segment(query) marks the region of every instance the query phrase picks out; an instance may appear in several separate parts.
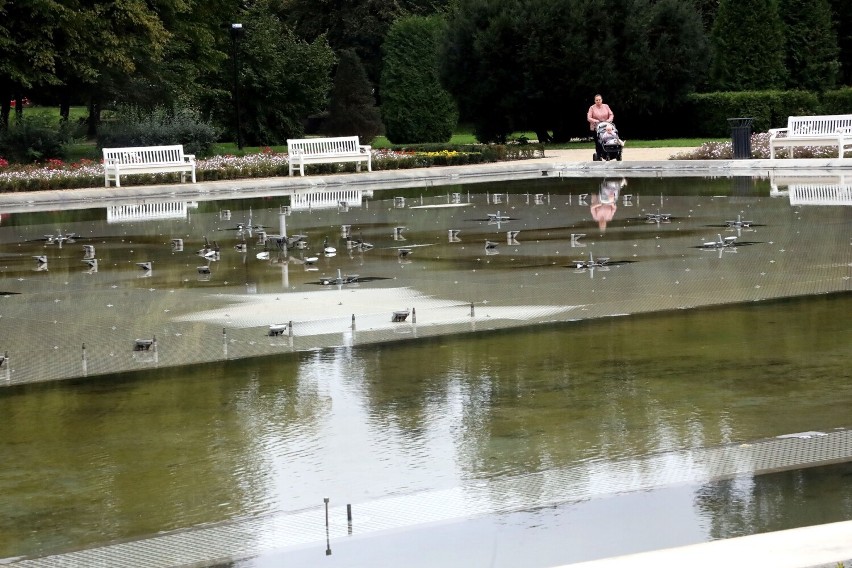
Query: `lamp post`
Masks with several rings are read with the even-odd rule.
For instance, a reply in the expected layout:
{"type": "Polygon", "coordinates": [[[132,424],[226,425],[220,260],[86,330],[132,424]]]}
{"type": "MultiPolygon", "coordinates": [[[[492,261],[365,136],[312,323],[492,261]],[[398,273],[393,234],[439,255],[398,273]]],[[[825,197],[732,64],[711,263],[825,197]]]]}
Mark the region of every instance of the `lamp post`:
{"type": "Polygon", "coordinates": [[[237,143],[238,149],[243,150],[243,142],[241,130],[241,116],[239,92],[239,83],[238,74],[239,64],[238,60],[239,46],[239,37],[243,31],[243,25],[240,23],[232,23],[230,28],[232,41],[233,55],[233,78],[234,100],[236,124],[237,143]]]}

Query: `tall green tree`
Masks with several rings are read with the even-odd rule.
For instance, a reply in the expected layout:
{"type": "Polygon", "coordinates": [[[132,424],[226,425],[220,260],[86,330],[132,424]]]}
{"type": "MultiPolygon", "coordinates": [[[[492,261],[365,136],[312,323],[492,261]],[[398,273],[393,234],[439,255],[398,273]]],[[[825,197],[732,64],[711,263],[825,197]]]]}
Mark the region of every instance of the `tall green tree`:
{"type": "Polygon", "coordinates": [[[830,4],[832,9],[832,19],[838,41],[839,51],[839,60],[841,64],[840,74],[838,79],[840,84],[849,86],[852,85],[852,3],[847,0],[830,0],[830,4]]]}
{"type": "Polygon", "coordinates": [[[827,0],[779,0],[779,7],[786,30],[786,65],[788,73],[788,86],[792,88],[819,91],[830,89],[835,86],[840,69],[838,41],[832,22],[831,8],[827,0]]]}
{"type": "Polygon", "coordinates": [[[52,37],[64,10],[63,4],[55,0],[32,0],[26,3],[0,0],[0,129],[6,129],[9,123],[10,101],[31,93],[36,85],[58,84],[55,74],[56,61],[59,56],[52,37]]]}
{"type": "MultiPolygon", "coordinates": [[[[283,143],[288,137],[300,137],[304,131],[302,118],[325,110],[331,86],[331,71],[335,62],[334,54],[323,36],[312,42],[300,41],[272,8],[273,0],[256,0],[243,16],[244,32],[238,43],[238,83],[242,130],[246,142],[255,145],[271,145],[283,143]]],[[[206,103],[220,123],[230,126],[232,133],[236,127],[234,103],[228,92],[220,91],[206,103]]],[[[225,76],[230,76],[230,66],[225,76]]],[[[232,83],[225,78],[225,84],[232,83]]]]}
{"type": "Polygon", "coordinates": [[[450,140],[458,119],[457,107],[452,97],[440,84],[438,55],[445,27],[443,19],[437,16],[428,17],[412,16],[398,20],[390,27],[384,46],[385,58],[381,81],[383,95],[382,114],[386,129],[386,137],[394,143],[446,142],[450,140]]]}
{"type": "Polygon", "coordinates": [[[442,70],[444,81],[459,103],[463,119],[473,121],[478,138],[488,141],[501,140],[514,131],[532,129],[540,140],[562,142],[577,136],[589,135],[585,114],[597,92],[613,107],[621,133],[656,135],[669,121],[672,108],[698,85],[706,71],[709,49],[700,16],[692,3],[669,0],[460,0],[449,16],[442,70]]]}
{"type": "Polygon", "coordinates": [[[380,111],[376,104],[372,88],[360,59],[354,50],[344,50],[339,55],[337,68],[334,78],[328,117],[322,125],[321,132],[330,136],[359,136],[361,144],[370,144],[374,138],[382,132],[383,128],[380,111]]]}
{"type": "Polygon", "coordinates": [[[353,49],[361,60],[373,85],[379,85],[383,57],[381,47],[390,25],[398,18],[409,15],[428,15],[443,11],[449,0],[345,0],[283,0],[283,14],[298,36],[310,42],[324,35],[332,49],[338,53],[345,49],[353,49]]]}
{"type": "Polygon", "coordinates": [[[719,6],[712,32],[713,55],[712,78],[714,88],[725,91],[760,90],[786,87],[786,80],[784,26],[779,13],[777,0],[720,0],[719,6]]]}

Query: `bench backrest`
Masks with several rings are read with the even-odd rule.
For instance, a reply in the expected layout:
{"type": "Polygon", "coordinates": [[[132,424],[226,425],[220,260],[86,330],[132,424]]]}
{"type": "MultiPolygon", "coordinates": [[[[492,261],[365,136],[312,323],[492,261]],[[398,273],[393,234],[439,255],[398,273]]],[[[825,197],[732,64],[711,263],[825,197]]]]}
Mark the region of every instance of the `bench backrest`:
{"type": "Polygon", "coordinates": [[[184,153],[182,145],[173,145],[170,146],[136,147],[120,148],[104,148],[103,153],[104,161],[108,162],[123,164],[149,164],[180,163],[184,163],[184,153]]]}
{"type": "Polygon", "coordinates": [[[838,129],[852,127],[852,115],[827,115],[823,116],[790,116],[788,119],[788,135],[836,134],[838,129]]]}
{"type": "Polygon", "coordinates": [[[323,155],[346,154],[355,154],[359,153],[359,140],[358,136],[352,136],[348,137],[323,138],[307,139],[287,139],[288,153],[291,155],[323,155]]]}

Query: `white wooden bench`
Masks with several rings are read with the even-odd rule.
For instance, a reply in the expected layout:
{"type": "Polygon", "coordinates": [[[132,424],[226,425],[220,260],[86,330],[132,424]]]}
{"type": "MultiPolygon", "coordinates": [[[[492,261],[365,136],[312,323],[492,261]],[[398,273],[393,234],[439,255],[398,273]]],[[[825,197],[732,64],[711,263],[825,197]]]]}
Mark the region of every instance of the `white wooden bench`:
{"type": "Polygon", "coordinates": [[[112,180],[116,187],[120,187],[120,176],[125,175],[172,172],[181,173],[181,183],[186,182],[186,174],[191,173],[193,183],[196,183],[196,163],[195,156],[191,154],[184,154],[183,145],[173,145],[169,146],[134,147],[122,148],[103,148],[103,161],[105,180],[105,187],[109,187],[112,180]]]}
{"type": "Polygon", "coordinates": [[[366,160],[368,171],[371,171],[371,147],[367,145],[360,145],[358,135],[349,137],[296,139],[288,139],[287,143],[289,159],[289,175],[293,175],[294,169],[298,169],[301,175],[305,175],[304,170],[305,164],[333,163],[342,162],[356,162],[356,171],[360,171],[361,162],[366,160]]]}
{"type": "Polygon", "coordinates": [[[790,158],[793,158],[793,147],[798,146],[837,146],[841,159],[848,147],[852,146],[852,115],[827,115],[823,116],[789,116],[787,128],[775,128],[769,130],[770,138],[769,143],[771,160],[775,158],[775,149],[780,148],[789,148],[790,158]]]}

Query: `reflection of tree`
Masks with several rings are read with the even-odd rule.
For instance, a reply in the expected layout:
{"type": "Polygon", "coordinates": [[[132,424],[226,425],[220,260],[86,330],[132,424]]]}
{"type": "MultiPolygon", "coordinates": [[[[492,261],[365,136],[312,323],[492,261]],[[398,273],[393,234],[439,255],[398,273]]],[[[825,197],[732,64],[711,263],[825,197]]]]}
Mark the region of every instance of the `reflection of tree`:
{"type": "Polygon", "coordinates": [[[714,540],[847,520],[852,516],[852,486],[847,481],[852,472],[852,462],[828,466],[783,472],[752,477],[742,477],[714,482],[703,487],[696,496],[696,506],[704,517],[708,518],[710,534],[714,540]],[[818,498],[830,494],[831,499],[818,498]]]}
{"type": "Polygon", "coordinates": [[[255,513],[267,506],[270,443],[277,431],[297,424],[308,431],[324,404],[314,391],[279,377],[296,377],[295,361],[243,361],[164,370],[138,375],[113,376],[33,387],[21,395],[0,400],[4,421],[4,444],[15,448],[15,467],[0,471],[0,491],[17,515],[0,515],[0,557],[51,552],[43,545],[84,547],[115,539],[136,538],[160,531],[225,520],[242,514],[255,513]]]}

